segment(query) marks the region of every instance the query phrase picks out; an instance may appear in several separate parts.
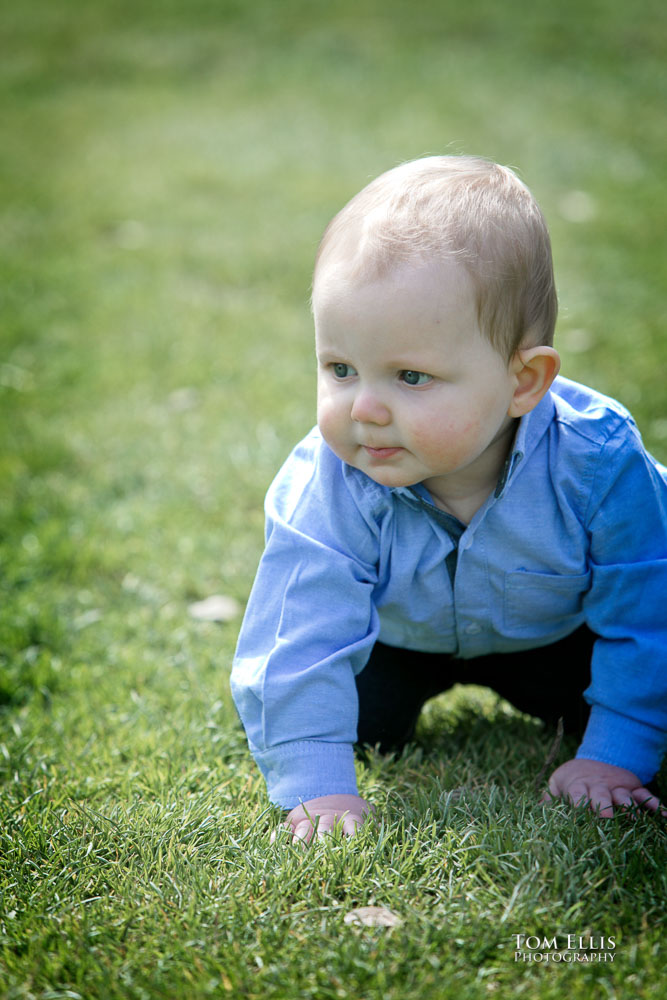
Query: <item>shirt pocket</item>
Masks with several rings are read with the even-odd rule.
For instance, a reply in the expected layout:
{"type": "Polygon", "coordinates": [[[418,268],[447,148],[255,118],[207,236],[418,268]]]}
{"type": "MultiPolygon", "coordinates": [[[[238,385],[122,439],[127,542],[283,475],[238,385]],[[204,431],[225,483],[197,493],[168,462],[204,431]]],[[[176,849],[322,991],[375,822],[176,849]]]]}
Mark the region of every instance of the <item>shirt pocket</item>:
{"type": "Polygon", "coordinates": [[[504,602],[504,624],[507,634],[543,638],[550,635],[565,635],[583,622],[582,604],[584,596],[590,587],[591,573],[571,575],[557,575],[519,570],[505,574],[504,602]]]}

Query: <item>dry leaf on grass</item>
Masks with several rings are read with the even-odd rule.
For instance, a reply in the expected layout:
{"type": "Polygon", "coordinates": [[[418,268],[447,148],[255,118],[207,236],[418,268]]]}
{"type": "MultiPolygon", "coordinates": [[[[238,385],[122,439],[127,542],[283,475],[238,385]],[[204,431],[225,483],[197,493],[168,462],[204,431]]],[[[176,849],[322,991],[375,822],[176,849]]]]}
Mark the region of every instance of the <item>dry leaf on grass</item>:
{"type": "Polygon", "coordinates": [[[190,616],[198,620],[226,622],[235,619],[240,613],[240,608],[237,601],[230,597],[222,595],[213,595],[203,600],[189,605],[188,609],[190,616]]]}
{"type": "Polygon", "coordinates": [[[377,906],[368,906],[351,910],[344,916],[344,924],[361,924],[367,926],[380,926],[391,927],[400,925],[402,922],[401,918],[385,907],[377,906]]]}

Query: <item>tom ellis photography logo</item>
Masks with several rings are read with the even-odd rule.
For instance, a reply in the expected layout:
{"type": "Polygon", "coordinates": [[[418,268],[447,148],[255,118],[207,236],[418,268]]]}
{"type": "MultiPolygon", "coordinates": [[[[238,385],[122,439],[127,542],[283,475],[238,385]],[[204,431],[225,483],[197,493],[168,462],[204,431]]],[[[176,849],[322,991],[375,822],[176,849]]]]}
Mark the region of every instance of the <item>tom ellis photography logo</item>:
{"type": "Polygon", "coordinates": [[[583,934],[559,934],[548,937],[528,934],[515,934],[512,939],[515,950],[515,961],[529,963],[561,963],[568,964],[613,963],[615,955],[616,941],[614,937],[587,933],[583,934]]]}

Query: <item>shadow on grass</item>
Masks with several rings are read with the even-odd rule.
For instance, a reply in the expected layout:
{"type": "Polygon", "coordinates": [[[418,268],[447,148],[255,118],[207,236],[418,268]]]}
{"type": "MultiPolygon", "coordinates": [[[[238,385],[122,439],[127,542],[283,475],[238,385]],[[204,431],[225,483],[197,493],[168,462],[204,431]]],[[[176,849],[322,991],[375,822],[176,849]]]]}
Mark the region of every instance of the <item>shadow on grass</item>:
{"type": "MultiPolygon", "coordinates": [[[[546,788],[549,776],[559,765],[575,756],[579,741],[576,736],[559,734],[556,726],[520,712],[490,689],[471,686],[459,686],[427,703],[418,722],[415,738],[398,753],[382,755],[377,748],[361,748],[357,755],[369,769],[378,769],[406,785],[416,781],[422,786],[431,782],[458,793],[496,788],[540,795],[546,788]]],[[[648,787],[663,800],[667,802],[667,755],[658,773],[648,787]]]]}

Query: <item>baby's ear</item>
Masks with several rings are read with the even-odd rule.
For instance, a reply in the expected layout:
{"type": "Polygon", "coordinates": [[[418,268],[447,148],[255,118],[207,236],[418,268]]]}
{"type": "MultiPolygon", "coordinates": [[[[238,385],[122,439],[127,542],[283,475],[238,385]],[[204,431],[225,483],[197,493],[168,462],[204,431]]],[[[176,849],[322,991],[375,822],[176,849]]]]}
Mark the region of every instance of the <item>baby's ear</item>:
{"type": "Polygon", "coordinates": [[[549,389],[560,368],[560,358],[558,352],[552,347],[541,345],[535,347],[517,350],[509,367],[518,381],[508,413],[512,417],[520,417],[531,411],[540,401],[549,389]]]}

